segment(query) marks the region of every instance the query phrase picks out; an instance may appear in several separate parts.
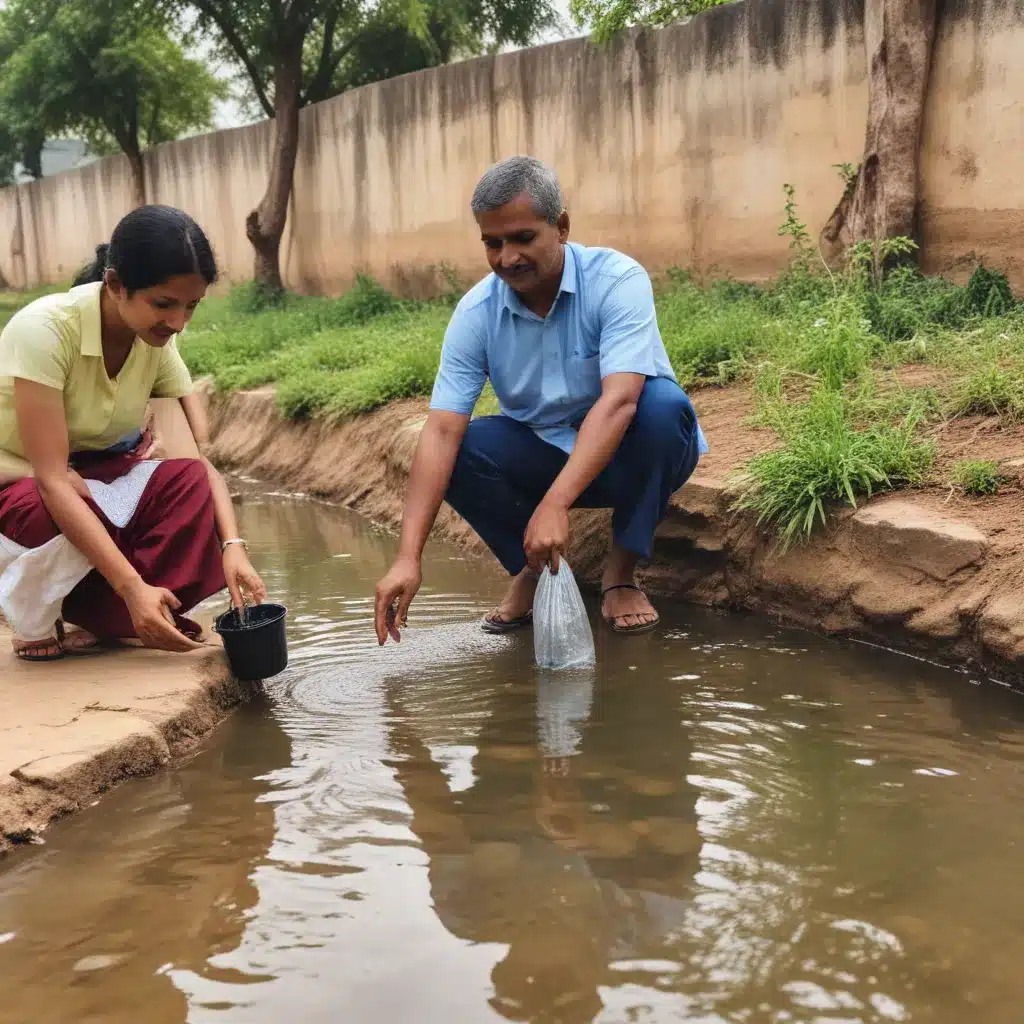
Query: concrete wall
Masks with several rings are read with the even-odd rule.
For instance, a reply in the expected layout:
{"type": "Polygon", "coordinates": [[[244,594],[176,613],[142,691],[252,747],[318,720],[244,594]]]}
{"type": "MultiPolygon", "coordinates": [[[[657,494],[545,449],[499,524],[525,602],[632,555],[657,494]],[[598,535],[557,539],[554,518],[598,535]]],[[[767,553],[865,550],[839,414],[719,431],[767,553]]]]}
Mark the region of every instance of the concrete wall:
{"type": "MultiPolygon", "coordinates": [[[[339,292],[361,269],[410,294],[430,290],[443,263],[472,280],[485,266],[468,209],[469,196],[481,170],[500,157],[528,151],[552,163],[561,174],[577,240],[620,247],[656,270],[677,264],[759,279],[777,272],[786,260],[786,241],[778,237],[785,181],[795,185],[801,214],[815,233],[829,216],[842,188],[833,164],[860,159],[867,102],[861,0],[747,0],[662,31],[633,33],[601,51],[582,39],[454,65],[360,89],[304,111],[292,213],[285,245],[286,276],[291,286],[313,292],[339,292]]],[[[1024,216],[1024,180],[1014,160],[1024,89],[1024,13],[1020,0],[946,0],[928,109],[923,166],[925,261],[930,270],[957,272],[958,258],[974,251],[1009,269],[1017,285],[1024,285],[1020,224],[1024,216]]],[[[15,286],[62,280],[77,267],[131,205],[127,163],[118,158],[0,194],[0,272],[15,286]]],[[[273,127],[266,123],[159,147],[147,154],[150,200],[185,207],[207,228],[229,278],[244,281],[252,270],[243,219],[262,196],[273,127]]]]}

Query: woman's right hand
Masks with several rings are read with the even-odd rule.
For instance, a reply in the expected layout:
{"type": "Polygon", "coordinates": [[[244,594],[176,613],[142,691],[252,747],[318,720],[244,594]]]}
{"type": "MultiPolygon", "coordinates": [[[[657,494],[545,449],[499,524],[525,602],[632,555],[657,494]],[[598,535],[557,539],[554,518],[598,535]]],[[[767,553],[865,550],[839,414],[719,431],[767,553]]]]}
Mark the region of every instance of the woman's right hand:
{"type": "Polygon", "coordinates": [[[121,595],[127,606],[138,637],[147,648],[183,653],[197,649],[203,645],[190,640],[175,625],[173,613],[182,606],[173,593],[166,589],[149,586],[139,577],[121,595]]]}

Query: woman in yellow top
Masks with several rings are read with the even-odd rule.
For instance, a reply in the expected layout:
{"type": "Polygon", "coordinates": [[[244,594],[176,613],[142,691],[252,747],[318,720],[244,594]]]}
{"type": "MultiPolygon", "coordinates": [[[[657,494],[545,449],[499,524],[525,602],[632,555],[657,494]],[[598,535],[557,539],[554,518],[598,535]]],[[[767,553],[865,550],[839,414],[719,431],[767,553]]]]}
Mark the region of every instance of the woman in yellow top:
{"type": "Polygon", "coordinates": [[[15,314],[0,336],[0,607],[15,630],[14,651],[25,660],[37,661],[93,652],[109,642],[135,637],[149,647],[182,652],[194,647],[200,631],[183,613],[227,586],[237,606],[245,591],[256,603],[266,598],[265,588],[250,563],[238,531],[230,495],[221,477],[206,459],[152,460],[144,419],[150,398],[180,399],[191,425],[196,423],[191,379],[174,343],[218,274],[210,244],[199,226],[181,210],[147,205],[127,215],[70,292],[44,297],[15,314]]]}

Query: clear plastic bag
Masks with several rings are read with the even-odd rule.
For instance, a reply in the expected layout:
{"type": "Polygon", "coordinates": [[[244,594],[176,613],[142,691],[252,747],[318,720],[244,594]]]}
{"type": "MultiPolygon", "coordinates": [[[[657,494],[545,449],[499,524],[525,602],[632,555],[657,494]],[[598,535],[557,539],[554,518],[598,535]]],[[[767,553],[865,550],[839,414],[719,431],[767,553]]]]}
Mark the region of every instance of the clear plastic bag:
{"type": "Polygon", "coordinates": [[[558,574],[552,574],[546,566],[539,581],[534,604],[533,623],[535,657],[538,667],[559,670],[588,667],[594,665],[596,658],[592,631],[580,591],[569,565],[562,559],[558,574]]]}

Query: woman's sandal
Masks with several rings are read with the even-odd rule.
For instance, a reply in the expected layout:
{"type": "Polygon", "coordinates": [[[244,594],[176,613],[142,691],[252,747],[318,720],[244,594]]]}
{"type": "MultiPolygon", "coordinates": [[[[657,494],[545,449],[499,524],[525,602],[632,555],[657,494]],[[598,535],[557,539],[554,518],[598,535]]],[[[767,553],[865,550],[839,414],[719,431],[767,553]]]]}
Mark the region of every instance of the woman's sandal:
{"type": "Polygon", "coordinates": [[[75,629],[68,632],[65,628],[63,622],[57,622],[57,636],[59,644],[66,655],[77,657],[94,656],[104,652],[106,644],[85,630],[75,629]]]}
{"type": "MultiPolygon", "coordinates": [[[[638,634],[650,632],[660,624],[660,616],[654,610],[654,620],[650,622],[639,623],[631,626],[617,626],[615,620],[625,618],[631,615],[647,614],[645,613],[625,613],[618,616],[610,617],[602,616],[605,622],[613,632],[621,634],[638,634]]],[[[635,591],[643,595],[642,589],[634,584],[620,584],[605,588],[602,592],[602,600],[608,594],[613,591],[626,589],[635,591]]]]}
{"type": "Polygon", "coordinates": [[[62,659],[66,656],[59,640],[55,636],[33,641],[26,641],[15,638],[11,641],[15,656],[20,660],[28,662],[49,662],[62,659]]]}
{"type": "Polygon", "coordinates": [[[502,635],[527,628],[532,625],[533,619],[532,611],[514,619],[507,620],[499,617],[501,614],[499,610],[495,610],[483,620],[481,628],[486,632],[495,635],[502,635]]]}

